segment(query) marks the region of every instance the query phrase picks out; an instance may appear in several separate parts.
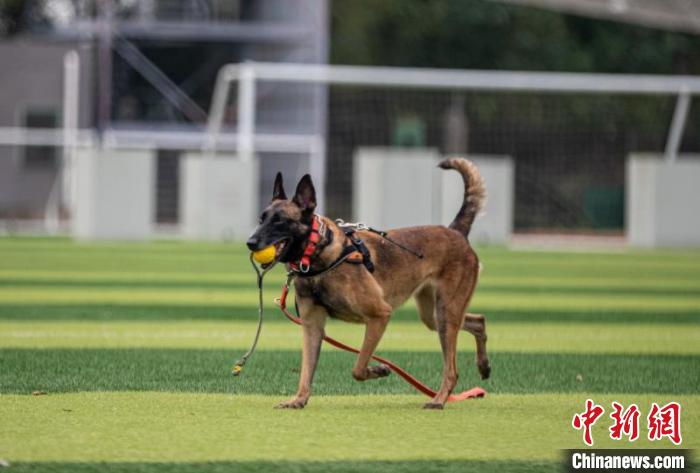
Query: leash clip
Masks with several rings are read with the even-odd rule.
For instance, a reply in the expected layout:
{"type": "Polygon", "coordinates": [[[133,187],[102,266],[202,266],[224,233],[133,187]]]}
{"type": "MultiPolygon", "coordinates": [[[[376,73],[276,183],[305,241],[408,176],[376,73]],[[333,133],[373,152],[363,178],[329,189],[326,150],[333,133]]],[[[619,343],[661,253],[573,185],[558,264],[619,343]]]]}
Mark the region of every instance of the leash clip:
{"type": "Polygon", "coordinates": [[[346,222],[342,219],[336,219],[335,222],[339,227],[350,228],[352,228],[358,231],[360,231],[369,230],[370,228],[368,225],[362,222],[346,222]]]}

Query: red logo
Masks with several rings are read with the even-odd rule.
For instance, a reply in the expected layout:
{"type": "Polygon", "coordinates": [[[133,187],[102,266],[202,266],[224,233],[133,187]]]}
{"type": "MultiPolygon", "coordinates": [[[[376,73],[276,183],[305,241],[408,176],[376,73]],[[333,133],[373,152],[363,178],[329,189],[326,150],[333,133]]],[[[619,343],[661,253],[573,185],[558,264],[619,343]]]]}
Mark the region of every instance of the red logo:
{"type": "Polygon", "coordinates": [[[603,407],[595,404],[590,398],[586,402],[586,409],[583,413],[575,414],[572,420],[572,426],[577,430],[584,429],[583,437],[584,441],[587,445],[592,446],[593,442],[591,431],[591,427],[595,424],[598,419],[604,412],[603,407]]]}
{"type": "Polygon", "coordinates": [[[623,406],[616,402],[611,402],[614,410],[609,416],[614,420],[614,424],[609,429],[611,438],[615,440],[620,440],[623,434],[627,436],[630,442],[635,441],[639,436],[639,419],[640,413],[637,404],[631,404],[627,409],[623,411],[623,406]]]}
{"type": "Polygon", "coordinates": [[[682,441],[680,427],[680,419],[681,407],[679,403],[675,402],[671,402],[660,408],[656,402],[653,402],[647,419],[648,421],[648,439],[652,441],[660,440],[664,437],[668,437],[675,445],[680,445],[682,441]]]}
{"type": "MultiPolygon", "coordinates": [[[[653,441],[662,440],[665,436],[676,445],[680,445],[682,441],[680,424],[681,408],[679,402],[671,402],[661,407],[654,401],[647,416],[648,440],[653,441]]],[[[609,416],[613,422],[609,429],[610,438],[614,440],[621,440],[625,435],[631,443],[638,439],[640,434],[639,421],[641,414],[637,404],[631,404],[625,409],[623,405],[614,401],[611,403],[613,410],[609,416]]],[[[592,399],[587,399],[584,411],[573,416],[572,423],[573,428],[577,430],[583,430],[583,442],[589,446],[593,446],[592,427],[605,411],[603,407],[594,403],[592,399]]]]}

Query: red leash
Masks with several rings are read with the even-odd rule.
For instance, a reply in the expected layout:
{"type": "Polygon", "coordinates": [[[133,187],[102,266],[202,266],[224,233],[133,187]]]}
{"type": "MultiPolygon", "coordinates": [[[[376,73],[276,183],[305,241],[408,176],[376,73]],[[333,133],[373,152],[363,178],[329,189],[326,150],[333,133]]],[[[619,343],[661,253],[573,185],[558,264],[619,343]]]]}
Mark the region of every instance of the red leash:
{"type": "MultiPolygon", "coordinates": [[[[437,393],[400,367],[389,360],[373,354],[371,358],[386,365],[393,371],[400,376],[419,391],[430,397],[434,397],[437,393]]],[[[479,387],[475,387],[466,391],[456,394],[450,395],[447,400],[449,402],[460,401],[471,398],[484,397],[487,391],[479,387]]],[[[288,311],[286,305],[286,299],[289,292],[289,285],[284,283],[281,296],[278,302],[281,310],[286,317],[292,322],[301,326],[301,319],[288,311]]],[[[328,336],[324,335],[323,340],[335,347],[348,352],[359,353],[359,350],[336,340],[328,336]]]]}

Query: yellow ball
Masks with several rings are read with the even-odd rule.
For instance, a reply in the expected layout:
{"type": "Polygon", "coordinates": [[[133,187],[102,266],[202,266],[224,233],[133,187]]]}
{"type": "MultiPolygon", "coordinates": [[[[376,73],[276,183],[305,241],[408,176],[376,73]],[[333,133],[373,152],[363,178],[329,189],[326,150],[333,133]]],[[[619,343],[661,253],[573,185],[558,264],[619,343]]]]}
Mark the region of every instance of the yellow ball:
{"type": "Polygon", "coordinates": [[[271,263],[274,259],[276,255],[276,250],[274,245],[271,245],[261,250],[253,252],[253,259],[260,264],[266,264],[271,263]]]}

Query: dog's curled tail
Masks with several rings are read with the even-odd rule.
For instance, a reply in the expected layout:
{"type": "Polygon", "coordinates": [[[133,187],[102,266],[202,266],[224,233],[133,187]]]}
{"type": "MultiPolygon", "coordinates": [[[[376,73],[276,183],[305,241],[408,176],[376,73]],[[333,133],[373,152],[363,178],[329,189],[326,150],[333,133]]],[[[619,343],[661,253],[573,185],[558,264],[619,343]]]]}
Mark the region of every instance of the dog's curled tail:
{"type": "Polygon", "coordinates": [[[454,157],[443,160],[438,166],[443,169],[454,169],[460,173],[464,182],[464,197],[462,205],[456,216],[449,227],[463,234],[465,238],[469,235],[473,222],[483,207],[486,199],[486,189],[483,179],[475,165],[470,161],[463,158],[454,157]]]}

